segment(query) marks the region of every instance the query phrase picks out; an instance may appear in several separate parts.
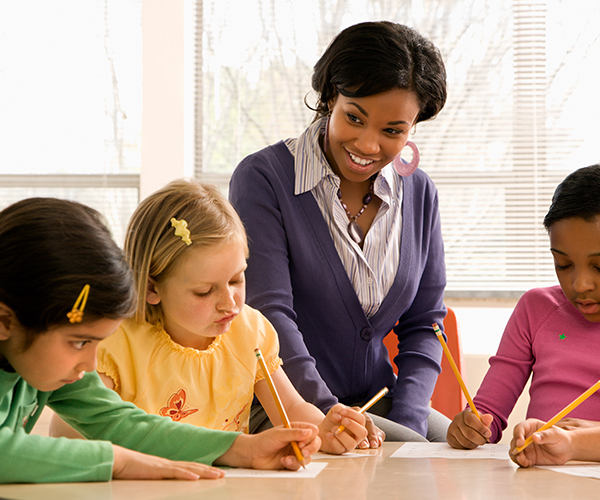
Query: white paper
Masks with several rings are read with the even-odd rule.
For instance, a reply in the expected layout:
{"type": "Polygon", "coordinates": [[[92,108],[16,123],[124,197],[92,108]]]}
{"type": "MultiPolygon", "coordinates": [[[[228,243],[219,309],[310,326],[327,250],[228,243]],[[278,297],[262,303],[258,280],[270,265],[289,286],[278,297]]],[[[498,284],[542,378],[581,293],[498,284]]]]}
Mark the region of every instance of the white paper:
{"type": "Polygon", "coordinates": [[[435,458],[458,459],[500,459],[510,461],[508,444],[487,444],[472,450],[461,450],[452,448],[446,443],[434,443],[408,442],[403,445],[395,452],[390,456],[393,458],[435,458]]]}
{"type": "Polygon", "coordinates": [[[340,455],[333,455],[321,452],[318,452],[310,456],[312,460],[327,460],[336,459],[357,458],[361,458],[377,456],[378,453],[365,453],[347,452],[340,455]]]}
{"type": "Polygon", "coordinates": [[[569,463],[569,464],[553,466],[536,466],[536,468],[546,469],[553,471],[572,475],[577,476],[595,478],[600,479],[600,465],[596,464],[582,463],[569,463]]]}
{"type": "Polygon", "coordinates": [[[230,469],[225,469],[225,478],[242,477],[246,478],[250,477],[267,478],[295,478],[299,479],[314,478],[327,466],[327,462],[312,462],[307,464],[305,469],[301,468],[297,471],[283,470],[262,470],[238,468],[230,469]]]}

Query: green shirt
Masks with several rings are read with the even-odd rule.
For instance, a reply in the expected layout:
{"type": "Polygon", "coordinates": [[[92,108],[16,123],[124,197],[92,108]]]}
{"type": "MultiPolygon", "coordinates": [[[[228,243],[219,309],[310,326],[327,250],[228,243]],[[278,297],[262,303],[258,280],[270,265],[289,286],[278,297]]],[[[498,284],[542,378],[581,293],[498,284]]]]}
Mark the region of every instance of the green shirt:
{"type": "Polygon", "coordinates": [[[106,388],[96,372],[86,374],[83,379],[51,392],[41,392],[28,385],[18,374],[0,370],[0,483],[35,482],[108,481],[112,476],[113,455],[111,443],[134,450],[175,460],[192,461],[210,464],[227,451],[239,433],[208,430],[181,423],[174,423],[170,418],[147,414],[130,403],[123,402],[115,392],[106,388]],[[47,437],[29,434],[46,404],[88,440],[47,437]]]}

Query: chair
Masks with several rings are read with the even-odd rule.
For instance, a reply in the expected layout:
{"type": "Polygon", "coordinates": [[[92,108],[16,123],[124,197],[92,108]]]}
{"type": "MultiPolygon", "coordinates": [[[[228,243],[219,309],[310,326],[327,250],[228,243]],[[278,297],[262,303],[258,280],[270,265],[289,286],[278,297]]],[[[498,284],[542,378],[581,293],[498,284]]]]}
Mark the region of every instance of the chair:
{"type": "MultiPolygon", "coordinates": [[[[443,355],[441,364],[442,370],[438,378],[431,400],[432,407],[451,419],[465,408],[466,403],[466,399],[463,393],[451,367],[445,355],[443,355]]],[[[444,333],[446,334],[448,347],[459,370],[464,380],[465,376],[465,366],[460,338],[458,321],[456,315],[452,309],[448,306],[447,311],[447,315],[444,320],[444,333]]],[[[384,339],[384,344],[388,351],[391,363],[397,375],[397,368],[393,360],[398,353],[398,342],[395,334],[392,330],[384,339]]]]}

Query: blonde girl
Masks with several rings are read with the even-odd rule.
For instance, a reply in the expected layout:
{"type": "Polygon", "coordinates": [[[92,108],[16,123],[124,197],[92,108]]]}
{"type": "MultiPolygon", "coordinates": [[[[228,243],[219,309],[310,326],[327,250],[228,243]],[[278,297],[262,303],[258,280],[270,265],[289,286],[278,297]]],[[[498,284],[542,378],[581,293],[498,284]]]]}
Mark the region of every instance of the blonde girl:
{"type": "Polygon", "coordinates": [[[123,318],[131,316],[134,304],[134,292],[131,272],[122,252],[113,241],[99,213],[83,204],[51,198],[31,198],[16,203],[0,211],[0,483],[100,481],[114,479],[221,478],[225,473],[210,464],[262,468],[299,468],[299,464],[292,453],[290,442],[297,439],[305,457],[317,450],[320,443],[316,427],[310,424],[295,424],[297,429],[275,429],[274,433],[248,436],[179,425],[146,413],[121,399],[102,384],[95,370],[98,344],[113,333],[123,318]],[[30,433],[45,406],[50,407],[88,440],[60,440],[30,433]]]}
{"type": "Polygon", "coordinates": [[[115,335],[99,347],[98,370],[104,382],[124,399],[152,413],[169,417],[173,420],[213,429],[247,432],[252,401],[257,396],[275,426],[282,423],[266,382],[259,367],[254,350],[260,348],[290,419],[318,425],[323,451],[339,454],[354,448],[366,438],[365,416],[340,404],[333,407],[326,416],[318,409],[301,398],[285,374],[278,353],[279,347],[277,333],[263,315],[245,304],[245,272],[248,247],[244,228],[236,212],[215,188],[192,180],[176,180],[143,201],[133,215],[128,228],[125,245],[126,256],[133,269],[138,296],[135,318],[123,323],[115,335]],[[346,425],[346,431],[334,436],[332,431],[341,424],[346,425]]]}

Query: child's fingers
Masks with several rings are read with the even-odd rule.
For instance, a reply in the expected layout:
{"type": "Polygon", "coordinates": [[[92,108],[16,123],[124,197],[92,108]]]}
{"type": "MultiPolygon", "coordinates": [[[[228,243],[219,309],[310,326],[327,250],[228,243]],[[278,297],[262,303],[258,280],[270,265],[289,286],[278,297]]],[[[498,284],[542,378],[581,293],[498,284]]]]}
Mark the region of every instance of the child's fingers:
{"type": "Polygon", "coordinates": [[[216,479],[224,476],[224,471],[217,468],[202,464],[193,462],[177,462],[162,458],[137,452],[113,445],[113,479],[172,479],[195,480],[201,478],[212,479],[216,479]]]}
{"type": "Polygon", "coordinates": [[[513,439],[515,447],[516,448],[523,446],[527,438],[535,433],[538,429],[544,425],[543,421],[536,419],[528,419],[516,425],[513,431],[513,439]]]}
{"type": "Polygon", "coordinates": [[[447,437],[447,442],[451,447],[459,449],[473,449],[486,443],[486,439],[482,435],[471,430],[461,427],[453,430],[447,437]]]}
{"type": "Polygon", "coordinates": [[[349,451],[357,447],[359,443],[366,439],[367,435],[367,429],[360,423],[353,420],[352,418],[344,417],[340,423],[345,426],[344,431],[336,433],[337,427],[333,427],[334,438],[338,440],[343,446],[345,451],[349,451]]]}
{"type": "Polygon", "coordinates": [[[317,429],[314,425],[301,422],[291,422],[291,429],[286,429],[289,431],[294,431],[298,437],[293,438],[297,443],[305,459],[318,451],[321,445],[321,441],[318,435],[317,429]]]}
{"type": "Polygon", "coordinates": [[[357,408],[346,407],[340,404],[336,404],[332,409],[335,416],[339,418],[340,423],[343,425],[342,419],[346,418],[351,419],[364,427],[366,423],[367,418],[365,414],[359,412],[357,408]]]}
{"type": "Polygon", "coordinates": [[[489,414],[480,414],[480,417],[478,417],[470,410],[464,412],[464,423],[468,428],[472,429],[477,433],[487,439],[491,436],[491,432],[489,428],[493,420],[493,416],[489,414]]]}
{"type": "Polygon", "coordinates": [[[347,428],[350,428],[350,432],[351,432],[358,438],[360,436],[362,440],[367,435],[366,422],[366,416],[350,408],[344,408],[339,412],[340,420],[340,424],[347,428]]]}
{"type": "Polygon", "coordinates": [[[201,464],[188,463],[184,462],[175,462],[174,466],[171,470],[172,475],[167,476],[163,476],[163,478],[181,479],[186,479],[191,480],[200,478],[205,479],[217,479],[225,476],[225,472],[223,470],[213,467],[201,464]]]}
{"type": "Polygon", "coordinates": [[[448,430],[447,440],[451,447],[462,449],[473,449],[488,442],[491,435],[488,425],[492,423],[493,417],[487,414],[482,415],[481,421],[469,408],[460,413],[455,417],[448,430]]]}

